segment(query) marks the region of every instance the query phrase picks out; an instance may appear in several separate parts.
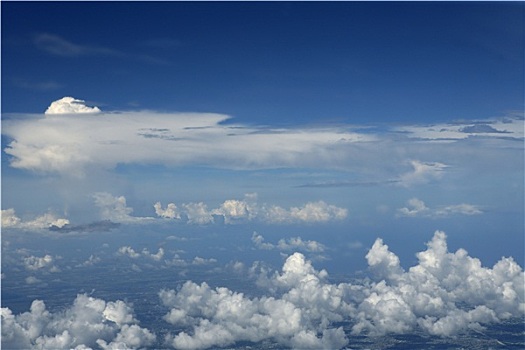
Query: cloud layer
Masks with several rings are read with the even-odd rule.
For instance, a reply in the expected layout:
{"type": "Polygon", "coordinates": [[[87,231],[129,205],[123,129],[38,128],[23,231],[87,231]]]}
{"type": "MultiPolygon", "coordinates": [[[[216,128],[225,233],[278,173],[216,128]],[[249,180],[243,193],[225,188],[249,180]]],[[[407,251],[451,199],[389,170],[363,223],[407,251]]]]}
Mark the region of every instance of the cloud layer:
{"type": "MultiPolygon", "coordinates": [[[[82,294],[78,295],[72,305],[57,313],[49,312],[42,301],[36,300],[32,303],[30,311],[15,315],[7,307],[2,309],[2,346],[8,348],[58,348],[85,349],[89,347],[107,349],[158,346],[179,349],[202,349],[231,346],[238,342],[269,342],[281,347],[320,349],[334,349],[352,346],[353,336],[378,336],[388,334],[408,334],[415,333],[446,337],[472,331],[481,333],[485,326],[512,318],[525,316],[525,276],[522,268],[511,258],[502,258],[491,268],[483,266],[480,260],[469,256],[463,248],[449,253],[444,232],[436,231],[425,250],[417,254],[418,263],[406,270],[402,267],[398,256],[391,251],[382,239],[377,239],[366,256],[372,278],[335,284],[331,282],[327,270],[317,270],[303,254],[297,252],[288,256],[280,271],[273,271],[254,263],[249,273],[256,278],[257,285],[263,289],[258,297],[246,295],[224,287],[213,288],[205,282],[186,281],[177,289],[164,289],[159,292],[159,317],[169,324],[167,337],[160,339],[153,331],[140,327],[131,306],[122,301],[108,302],[82,294]]],[[[163,248],[154,254],[145,249],[139,252],[128,246],[121,246],[115,254],[132,259],[161,260],[164,256],[163,248]]],[[[28,256],[24,263],[28,270],[47,268],[54,262],[52,256],[28,256]]],[[[313,247],[308,242],[296,240],[282,241],[287,250],[290,246],[301,248],[313,247]]],[[[200,265],[218,262],[213,259],[195,258],[190,264],[200,265]]],[[[257,245],[267,244],[262,236],[254,234],[252,238],[257,245]]],[[[34,277],[26,283],[39,283],[34,277]]],[[[96,257],[91,256],[89,260],[96,264],[96,257]]],[[[277,248],[280,244],[270,244],[272,249],[277,248]]]]}
{"type": "Polygon", "coordinates": [[[18,119],[4,123],[2,132],[14,139],[4,151],[12,157],[11,166],[22,169],[69,174],[76,169],[77,173],[89,165],[112,169],[119,163],[145,163],[170,165],[209,164],[223,168],[246,169],[269,168],[286,166],[311,165],[313,161],[328,160],[327,154],[351,143],[371,142],[375,137],[338,128],[316,128],[274,129],[224,124],[230,117],[226,115],[207,113],[176,113],[138,112],[92,113],[101,111],[96,107],[86,107],[83,101],[68,97],[51,103],[44,118],[34,117],[23,121],[18,119]],[[177,149],[171,153],[167,149],[177,149]]]}

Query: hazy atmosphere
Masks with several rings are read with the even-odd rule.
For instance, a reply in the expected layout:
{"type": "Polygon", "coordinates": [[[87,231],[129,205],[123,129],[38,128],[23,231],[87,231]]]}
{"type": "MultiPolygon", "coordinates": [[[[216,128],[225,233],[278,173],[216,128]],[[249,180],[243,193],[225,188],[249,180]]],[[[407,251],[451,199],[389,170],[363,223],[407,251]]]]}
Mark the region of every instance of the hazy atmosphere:
{"type": "Polygon", "coordinates": [[[1,102],[2,349],[283,349],[521,349],[525,347],[524,110],[525,5],[518,2],[1,2],[2,89],[1,102]]]}

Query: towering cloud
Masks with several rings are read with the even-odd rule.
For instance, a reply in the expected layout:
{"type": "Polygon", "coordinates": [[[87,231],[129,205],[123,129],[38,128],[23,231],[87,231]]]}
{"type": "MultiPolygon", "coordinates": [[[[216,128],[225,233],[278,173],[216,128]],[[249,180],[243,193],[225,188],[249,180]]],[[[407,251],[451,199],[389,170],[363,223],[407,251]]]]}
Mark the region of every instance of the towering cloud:
{"type": "Polygon", "coordinates": [[[72,97],[65,97],[56,101],[52,102],[45,112],[45,114],[81,114],[98,113],[102,111],[97,107],[92,107],[86,106],[85,101],[83,100],[76,99],[72,97]]]}
{"type": "MultiPolygon", "coordinates": [[[[199,349],[230,345],[238,341],[253,341],[271,340],[283,346],[298,348],[340,348],[352,342],[350,337],[334,325],[343,321],[351,323],[351,334],[383,335],[389,333],[408,333],[417,330],[431,335],[450,336],[470,329],[482,330],[484,325],[515,317],[522,317],[525,313],[524,287],[525,279],[523,269],[510,258],[503,258],[491,268],[483,267],[478,259],[470,257],[463,248],[454,253],[448,252],[445,233],[437,231],[425,251],[416,254],[420,263],[406,271],[402,268],[398,257],[378,238],[366,256],[370,268],[376,278],[374,282],[330,284],[325,270],[317,271],[301,253],[294,253],[286,260],[281,272],[270,273],[265,270],[258,280],[280,296],[272,297],[250,298],[225,288],[210,288],[206,283],[198,284],[188,281],[178,290],[164,290],[159,294],[163,304],[170,309],[164,319],[178,328],[182,327],[187,330],[167,337],[170,343],[176,349],[199,349]]],[[[262,236],[254,234],[253,239],[257,244],[264,244],[262,236]]]]}

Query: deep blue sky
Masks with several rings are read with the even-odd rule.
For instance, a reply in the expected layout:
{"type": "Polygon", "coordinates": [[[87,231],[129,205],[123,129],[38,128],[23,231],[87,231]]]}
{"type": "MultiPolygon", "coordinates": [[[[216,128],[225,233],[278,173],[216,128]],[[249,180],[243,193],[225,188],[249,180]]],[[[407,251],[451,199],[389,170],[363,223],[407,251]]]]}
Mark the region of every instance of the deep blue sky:
{"type": "Polygon", "coordinates": [[[106,110],[141,109],[213,112],[228,114],[248,123],[364,122],[470,119],[494,116],[509,110],[521,110],[523,106],[523,3],[482,2],[434,3],[316,2],[312,3],[276,2],[239,3],[133,2],[48,2],[42,3],[2,2],[2,112],[40,113],[54,100],[69,95],[90,101],[106,110]],[[47,40],[41,38],[46,35],[77,48],[77,53],[58,53],[47,40]]]}

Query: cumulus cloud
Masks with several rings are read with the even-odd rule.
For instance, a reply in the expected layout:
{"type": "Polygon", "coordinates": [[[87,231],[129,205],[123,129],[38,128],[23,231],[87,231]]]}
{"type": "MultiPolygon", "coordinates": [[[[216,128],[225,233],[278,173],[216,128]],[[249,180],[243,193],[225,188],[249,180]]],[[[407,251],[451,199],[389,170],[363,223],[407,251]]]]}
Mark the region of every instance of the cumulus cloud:
{"type": "Polygon", "coordinates": [[[97,192],[93,196],[95,204],[100,210],[101,219],[113,221],[120,223],[138,223],[154,219],[150,217],[140,217],[132,216],[133,208],[127,206],[126,198],[123,196],[113,196],[112,194],[105,192],[97,192]]]}
{"type": "Polygon", "coordinates": [[[338,295],[332,295],[335,290],[327,289],[323,295],[310,295],[307,300],[302,299],[307,291],[299,288],[314,290],[320,281],[315,270],[299,266],[304,259],[300,254],[294,254],[287,261],[283,269],[283,278],[294,278],[298,287],[286,297],[279,298],[267,297],[251,299],[225,288],[212,289],[206,283],[196,284],[190,281],[185,283],[179,291],[163,290],[159,294],[163,304],[171,309],[163,318],[175,326],[191,327],[191,333],[183,332],[168,337],[169,344],[178,349],[201,349],[220,346],[227,346],[239,341],[257,342],[270,339],[282,345],[297,348],[339,348],[347,344],[342,328],[328,329],[322,326],[341,317],[330,312],[316,313],[313,307],[310,313],[303,309],[307,302],[312,302],[315,308],[315,302],[330,304],[335,308],[339,305],[338,295]]]}
{"type": "Polygon", "coordinates": [[[448,166],[442,163],[436,162],[423,162],[416,160],[411,160],[410,163],[413,168],[413,170],[400,176],[399,181],[400,186],[409,187],[414,185],[427,183],[433,180],[440,179],[443,175],[444,171],[448,166]]]}
{"type": "Polygon", "coordinates": [[[163,209],[161,204],[162,203],[158,202],[154,204],[155,213],[160,217],[172,219],[180,219],[181,217],[177,207],[174,203],[169,203],[166,208],[167,209],[163,209]]]}
{"type": "MultiPolygon", "coordinates": [[[[333,284],[328,281],[326,270],[317,271],[300,252],[290,255],[279,272],[260,271],[260,285],[265,285],[275,295],[252,298],[225,288],[212,288],[205,283],[197,284],[189,280],[177,290],[164,290],[159,293],[162,303],[170,309],[163,319],[184,331],[168,335],[167,340],[176,349],[199,349],[228,346],[238,341],[256,342],[270,340],[282,346],[296,348],[340,348],[350,343],[342,328],[335,326],[348,321],[353,335],[382,335],[392,333],[402,334],[417,331],[440,336],[450,336],[470,330],[482,330],[484,325],[495,323],[514,317],[522,317],[525,313],[525,276],[522,268],[511,258],[503,258],[491,268],[483,267],[478,259],[470,257],[463,248],[453,253],[448,251],[445,233],[436,231],[426,250],[417,254],[418,264],[405,271],[401,266],[399,258],[378,238],[366,256],[371,271],[375,276],[372,281],[333,284]]],[[[261,236],[254,235],[254,240],[264,244],[261,236]]]]}
{"type": "Polygon", "coordinates": [[[455,205],[448,205],[435,208],[429,208],[423,201],[416,198],[412,198],[407,202],[408,206],[398,209],[398,216],[415,217],[421,217],[442,218],[457,215],[478,215],[483,213],[478,206],[464,203],[455,205]]]}
{"type": "Polygon", "coordinates": [[[258,213],[257,198],[257,193],[250,193],[245,195],[244,200],[237,200],[233,199],[224,201],[218,208],[213,210],[211,214],[223,216],[226,223],[230,223],[235,222],[238,220],[246,219],[250,220],[256,217],[258,213]]]}
{"type": "Polygon", "coordinates": [[[129,246],[123,246],[118,249],[117,254],[117,255],[126,256],[131,257],[129,258],[135,259],[140,257],[144,257],[152,259],[156,261],[160,261],[163,257],[164,255],[164,251],[163,247],[159,248],[158,252],[154,254],[149,252],[148,248],[144,248],[140,253],[135,251],[134,249],[129,246]]]}
{"type": "Polygon", "coordinates": [[[64,218],[58,218],[55,214],[49,213],[44,214],[33,219],[25,221],[18,217],[14,209],[10,208],[11,209],[1,210],[2,223],[1,221],[2,228],[8,228],[31,229],[42,229],[46,228],[55,227],[61,228],[69,224],[69,220],[64,218]]]}
{"type": "Polygon", "coordinates": [[[438,230],[431,241],[427,244],[428,249],[417,254],[419,263],[405,272],[401,270],[396,260],[381,241],[377,241],[369,254],[375,260],[369,262],[372,269],[379,267],[386,279],[374,284],[358,309],[364,310],[354,328],[354,332],[368,331],[374,333],[396,332],[400,333],[409,331],[417,327],[430,334],[448,336],[469,329],[481,329],[483,323],[492,323],[514,316],[522,316],[525,312],[525,304],[523,299],[524,285],[523,269],[510,258],[502,258],[492,269],[483,267],[478,259],[470,257],[464,249],[460,249],[454,253],[447,252],[446,235],[438,230]]]}
{"type": "Polygon", "coordinates": [[[283,251],[302,251],[320,253],[326,251],[326,246],[316,241],[310,240],[304,240],[300,237],[294,237],[287,239],[280,239],[276,244],[266,243],[264,237],[256,232],[252,233],[252,241],[258,249],[263,249],[268,250],[275,249],[283,251]]]}
{"type": "Polygon", "coordinates": [[[45,256],[41,257],[31,256],[24,258],[24,265],[26,269],[34,271],[39,270],[44,268],[48,268],[51,272],[57,271],[57,268],[53,265],[54,261],[54,259],[51,255],[47,254],[45,256]]]}
{"type": "Polygon", "coordinates": [[[263,208],[266,219],[270,222],[277,223],[304,222],[310,223],[321,222],[326,222],[332,220],[341,220],[347,217],[347,209],[337,207],[337,206],[327,204],[323,201],[318,201],[316,202],[308,202],[302,207],[292,207],[288,210],[278,206],[271,206],[263,208]]]}
{"type": "Polygon", "coordinates": [[[257,193],[246,194],[243,200],[232,199],[226,200],[217,208],[209,210],[207,205],[202,202],[182,204],[180,211],[175,203],[169,203],[165,209],[159,201],[153,205],[156,213],[159,217],[179,220],[186,218],[187,223],[194,224],[208,224],[214,222],[214,216],[219,216],[224,218],[224,223],[229,224],[253,220],[258,220],[267,223],[315,223],[326,222],[334,220],[344,220],[347,216],[347,209],[328,204],[323,201],[309,202],[301,207],[293,207],[286,209],[275,205],[257,204],[257,193]]]}
{"type": "Polygon", "coordinates": [[[56,101],[52,102],[45,112],[46,115],[53,114],[81,114],[98,113],[102,111],[97,107],[90,107],[86,105],[84,100],[76,99],[72,97],[64,97],[56,101]]]}
{"type": "Polygon", "coordinates": [[[122,301],[110,302],[88,296],[84,294],[78,294],[72,306],[62,311],[53,314],[47,310],[44,302],[40,300],[33,300],[29,311],[15,316],[9,308],[1,308],[1,329],[2,333],[1,342],[3,348],[16,349],[83,349],[94,348],[98,345],[104,349],[115,349],[119,348],[136,349],[152,345],[157,337],[147,329],[138,326],[131,307],[122,301]]]}

